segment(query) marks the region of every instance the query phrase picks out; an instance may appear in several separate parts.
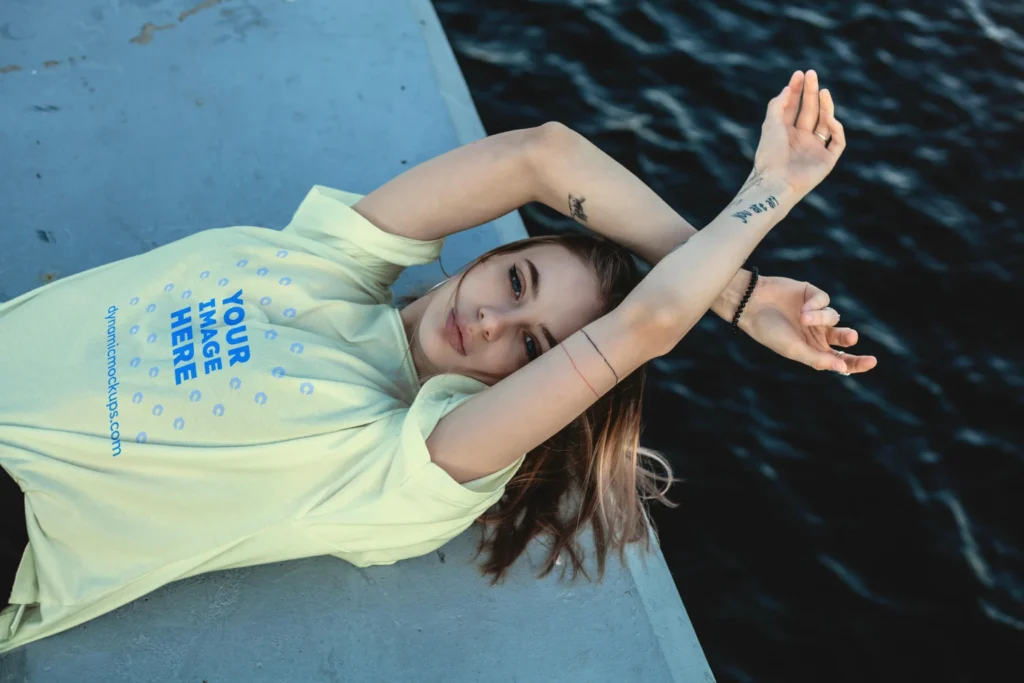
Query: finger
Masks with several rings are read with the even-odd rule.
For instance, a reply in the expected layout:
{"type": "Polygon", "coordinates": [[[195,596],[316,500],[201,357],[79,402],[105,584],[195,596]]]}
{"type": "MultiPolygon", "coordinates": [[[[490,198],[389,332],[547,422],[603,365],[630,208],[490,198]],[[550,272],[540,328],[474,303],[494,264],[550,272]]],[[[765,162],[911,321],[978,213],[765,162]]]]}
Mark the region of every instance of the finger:
{"type": "MultiPolygon", "coordinates": [[[[799,108],[799,97],[791,97],[788,103],[784,108],[782,115],[783,122],[788,126],[795,124],[799,108]]],[[[797,93],[801,91],[802,83],[804,79],[804,72],[798,70],[793,73],[788,86],[791,92],[797,93]]]]}
{"type": "Polygon", "coordinates": [[[805,292],[805,302],[802,308],[804,312],[823,308],[828,306],[830,302],[829,295],[820,289],[810,283],[806,283],[805,292]]]}
{"type": "Polygon", "coordinates": [[[837,157],[841,155],[846,145],[845,131],[843,126],[835,117],[835,106],[829,91],[826,89],[821,91],[821,124],[828,127],[832,137],[828,150],[834,153],[837,157]]]}
{"type": "Polygon", "coordinates": [[[877,366],[877,358],[873,356],[860,356],[847,354],[843,352],[835,352],[838,354],[843,354],[838,356],[839,360],[845,364],[846,368],[845,372],[852,374],[866,372],[877,366]]]}
{"type": "Polygon", "coordinates": [[[851,374],[861,373],[869,371],[877,366],[877,358],[873,356],[854,356],[846,355],[842,358],[846,359],[847,371],[851,374]]]}
{"type": "Polygon", "coordinates": [[[764,126],[783,123],[783,110],[791,99],[796,99],[792,97],[792,90],[787,84],[777,96],[769,100],[764,126]]]}
{"type": "Polygon", "coordinates": [[[826,307],[820,310],[804,312],[801,317],[801,323],[808,326],[834,326],[839,322],[840,316],[838,312],[830,307],[826,307]]]}
{"type": "Polygon", "coordinates": [[[831,346],[849,347],[855,345],[860,337],[854,329],[850,328],[828,327],[825,332],[826,342],[831,346]]]}
{"type": "Polygon", "coordinates": [[[818,80],[815,70],[807,70],[804,80],[803,93],[800,105],[800,109],[796,124],[796,128],[809,131],[813,131],[818,122],[820,105],[819,103],[818,80]]]}
{"type": "Polygon", "coordinates": [[[849,356],[838,356],[834,353],[814,350],[810,347],[805,347],[801,352],[802,357],[797,359],[815,369],[823,371],[848,372],[848,368],[847,363],[843,360],[849,356]]]}

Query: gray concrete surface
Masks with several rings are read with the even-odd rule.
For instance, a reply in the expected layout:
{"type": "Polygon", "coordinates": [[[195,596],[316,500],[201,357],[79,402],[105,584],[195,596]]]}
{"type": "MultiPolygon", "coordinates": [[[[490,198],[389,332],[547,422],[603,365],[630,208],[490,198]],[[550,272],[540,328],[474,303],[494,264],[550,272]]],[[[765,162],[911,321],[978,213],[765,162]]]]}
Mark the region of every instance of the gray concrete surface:
{"type": "MultiPolygon", "coordinates": [[[[310,186],[320,183],[364,194],[414,164],[486,134],[429,0],[91,0],[5,0],[0,12],[0,302],[53,280],[154,248],[202,229],[231,225],[283,227],[310,186]]],[[[660,551],[643,561],[633,553],[626,569],[613,560],[604,584],[533,578],[543,549],[535,544],[504,585],[491,588],[472,565],[475,532],[471,530],[432,555],[363,571],[329,556],[211,573],[173,583],[98,619],[11,652],[0,660],[0,680],[33,682],[252,681],[713,681],[712,676],[660,551]]],[[[448,238],[442,258],[450,273],[484,250],[526,234],[516,212],[492,223],[448,238]]],[[[399,281],[400,290],[441,279],[435,265],[408,270],[399,281]]]]}

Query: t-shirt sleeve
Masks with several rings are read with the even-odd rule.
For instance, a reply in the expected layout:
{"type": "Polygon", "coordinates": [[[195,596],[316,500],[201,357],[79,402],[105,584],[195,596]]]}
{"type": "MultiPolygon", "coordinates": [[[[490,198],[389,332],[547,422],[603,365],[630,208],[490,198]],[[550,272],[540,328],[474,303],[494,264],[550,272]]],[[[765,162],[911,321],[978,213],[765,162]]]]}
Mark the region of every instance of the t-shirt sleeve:
{"type": "Polygon", "coordinates": [[[429,263],[437,259],[440,255],[444,240],[419,240],[383,231],[350,207],[364,196],[319,185],[309,191],[283,232],[311,239],[330,247],[338,261],[357,284],[380,303],[388,303],[390,289],[405,267],[429,263]]]}
{"type": "Polygon", "coordinates": [[[409,471],[402,484],[403,492],[411,496],[443,500],[453,505],[483,512],[501,496],[508,481],[514,476],[525,455],[499,471],[472,481],[460,484],[431,460],[425,441],[443,417],[487,387],[482,382],[460,375],[435,376],[424,384],[411,407],[402,417],[398,456],[409,471]]]}
{"type": "Polygon", "coordinates": [[[475,520],[502,497],[506,485],[517,472],[526,454],[499,471],[466,483],[459,483],[431,460],[425,441],[441,419],[487,386],[473,379],[457,375],[436,376],[424,383],[412,405],[391,417],[387,432],[391,436],[375,456],[387,460],[387,472],[373,501],[345,514],[359,517],[361,529],[357,535],[349,536],[351,526],[335,526],[323,519],[316,526],[316,532],[327,538],[336,551],[331,554],[358,566],[391,564],[399,560],[424,555],[440,547],[470,527],[475,520]]]}

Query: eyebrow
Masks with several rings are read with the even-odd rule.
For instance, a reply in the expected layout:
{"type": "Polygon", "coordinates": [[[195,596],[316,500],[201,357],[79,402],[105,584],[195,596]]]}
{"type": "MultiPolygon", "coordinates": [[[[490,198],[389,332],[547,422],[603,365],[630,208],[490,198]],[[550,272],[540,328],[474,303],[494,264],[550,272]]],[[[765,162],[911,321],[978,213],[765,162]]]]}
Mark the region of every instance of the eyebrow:
{"type": "MultiPolygon", "coordinates": [[[[524,259],[527,264],[531,282],[530,283],[531,290],[534,301],[539,296],[540,288],[539,290],[540,276],[538,270],[533,262],[528,259],[524,259]]],[[[557,341],[546,326],[541,323],[539,326],[549,346],[549,349],[558,345],[557,341]]]]}

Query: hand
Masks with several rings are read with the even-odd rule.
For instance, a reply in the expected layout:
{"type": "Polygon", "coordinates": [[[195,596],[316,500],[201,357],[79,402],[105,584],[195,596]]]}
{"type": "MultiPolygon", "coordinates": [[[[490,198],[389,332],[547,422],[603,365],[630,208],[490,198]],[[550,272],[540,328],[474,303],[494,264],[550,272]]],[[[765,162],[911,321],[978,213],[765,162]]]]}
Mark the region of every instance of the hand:
{"type": "Polygon", "coordinates": [[[863,373],[877,366],[877,359],[872,356],[857,356],[834,350],[830,346],[851,347],[857,343],[858,334],[853,328],[836,328],[840,315],[830,307],[828,294],[811,284],[781,277],[760,276],[740,319],[739,327],[751,337],[763,345],[781,355],[819,370],[833,370],[838,372],[863,373]]]}
{"type": "Polygon", "coordinates": [[[846,146],[844,128],[834,117],[834,104],[828,90],[819,91],[816,71],[810,70],[806,73],[795,71],[788,85],[769,104],[754,162],[754,176],[769,177],[790,187],[798,199],[810,192],[831,172],[846,146]],[[818,134],[829,140],[828,144],[818,134]]]}

